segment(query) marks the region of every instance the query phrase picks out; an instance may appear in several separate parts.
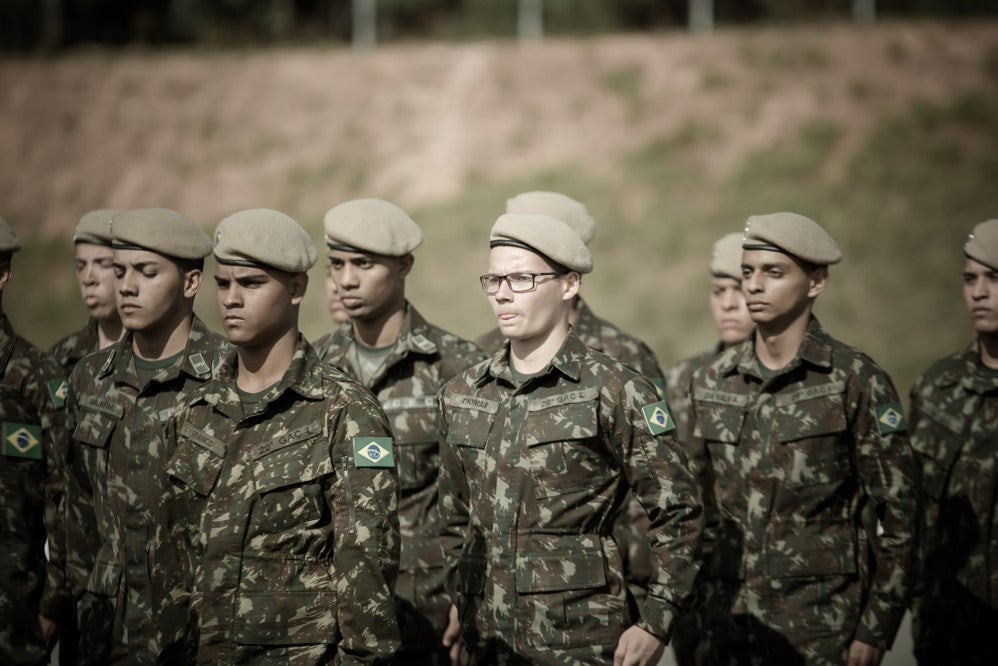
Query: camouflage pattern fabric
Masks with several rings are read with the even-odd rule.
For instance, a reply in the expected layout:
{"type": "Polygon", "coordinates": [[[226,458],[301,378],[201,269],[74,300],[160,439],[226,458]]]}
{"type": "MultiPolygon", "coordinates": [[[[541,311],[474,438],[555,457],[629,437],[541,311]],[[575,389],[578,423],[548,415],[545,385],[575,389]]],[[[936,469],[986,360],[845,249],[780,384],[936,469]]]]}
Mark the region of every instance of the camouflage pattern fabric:
{"type": "Polygon", "coordinates": [[[172,567],[175,586],[159,613],[184,612],[189,601],[197,664],[321,664],[386,663],[398,648],[399,639],[392,594],[398,569],[399,541],[397,512],[398,486],[387,419],[369,391],[319,360],[311,346],[301,338],[291,365],[282,380],[252,402],[243,403],[235,387],[236,357],[233,352],[214,381],[195,393],[169,424],[177,448],[167,466],[171,489],[164,495],[156,541],[163,567],[172,567]],[[375,445],[374,463],[362,454],[375,445]]]}
{"type": "MultiPolygon", "coordinates": [[[[416,309],[407,303],[405,317],[400,334],[381,371],[367,386],[377,397],[388,417],[395,440],[400,490],[399,519],[402,541],[399,577],[395,589],[403,651],[435,651],[446,657],[439,642],[447,625],[450,600],[445,590],[440,535],[438,480],[440,463],[439,449],[441,438],[437,394],[444,384],[459,372],[484,359],[485,355],[473,344],[426,322],[416,309]]],[[[319,357],[358,380],[362,376],[355,364],[353,328],[349,321],[316,344],[319,357]]]]}
{"type": "Polygon", "coordinates": [[[441,494],[445,562],[448,569],[448,590],[458,609],[463,637],[478,663],[608,664],[620,635],[633,622],[666,641],[672,621],[692,587],[697,565],[695,551],[701,527],[700,503],[683,449],[673,435],[671,417],[652,384],[610,357],[588,348],[572,331],[547,368],[518,388],[509,369],[507,347],[446,384],[441,397],[446,439],[442,449],[441,494]],[[649,514],[654,574],[637,617],[628,608],[621,552],[611,534],[630,488],[649,514]]]}
{"type": "Polygon", "coordinates": [[[72,612],[72,598],[67,573],[66,546],[67,542],[66,505],[66,465],[69,434],[67,429],[65,404],[67,387],[63,371],[48,355],[15,333],[7,317],[3,314],[0,318],[0,358],[10,352],[5,370],[0,378],[0,382],[11,386],[27,399],[39,417],[42,433],[42,448],[45,466],[45,503],[44,520],[48,536],[48,559],[45,566],[45,589],[41,602],[41,614],[57,622],[72,612]]]}
{"type": "Polygon", "coordinates": [[[98,321],[91,317],[85,326],[59,340],[50,348],[49,353],[58,364],[63,367],[67,375],[79,361],[88,355],[97,351],[99,347],[98,321]]]}
{"type": "Polygon", "coordinates": [[[911,391],[911,441],[922,469],[922,487],[926,505],[925,556],[914,609],[915,652],[920,664],[998,664],[998,478],[998,371],[984,367],[980,360],[979,343],[975,342],[962,352],[936,362],[915,383],[911,391]]]}
{"type": "Polygon", "coordinates": [[[6,384],[0,384],[0,430],[3,438],[0,459],[0,573],[0,663],[13,666],[45,664],[48,658],[37,618],[46,574],[44,548],[46,534],[44,521],[46,466],[39,418],[34,408],[18,390],[6,384]]]}
{"type": "Polygon", "coordinates": [[[79,604],[80,664],[113,662],[136,664],[155,663],[158,652],[183,632],[183,627],[166,626],[153,620],[158,575],[163,574],[154,561],[150,546],[154,529],[153,517],[168,477],[162,472],[174,445],[164,437],[164,424],[192,390],[208,381],[229,344],[195,317],[186,347],[178,363],[154,371],[150,380],[143,385],[137,375],[131,332],[118,342],[80,361],[70,375],[69,415],[72,432],[69,519],[75,560],[87,569],[85,592],[79,604]]]}
{"type": "Polygon", "coordinates": [[[887,375],[868,356],[831,338],[812,317],[798,355],[781,371],[764,371],[756,357],[752,339],[729,348],[695,372],[691,383],[693,444],[704,448],[710,482],[704,489],[705,502],[712,503],[720,524],[708,525],[709,573],[717,596],[708,605],[706,663],[773,663],[844,664],[850,641],[859,640],[882,649],[889,648],[906,609],[916,564],[920,505],[915,484],[916,469],[896,391],[887,375]],[[871,506],[880,518],[883,535],[870,545],[860,515],[871,506]],[[877,567],[871,570],[867,555],[872,547],[877,567]]]}

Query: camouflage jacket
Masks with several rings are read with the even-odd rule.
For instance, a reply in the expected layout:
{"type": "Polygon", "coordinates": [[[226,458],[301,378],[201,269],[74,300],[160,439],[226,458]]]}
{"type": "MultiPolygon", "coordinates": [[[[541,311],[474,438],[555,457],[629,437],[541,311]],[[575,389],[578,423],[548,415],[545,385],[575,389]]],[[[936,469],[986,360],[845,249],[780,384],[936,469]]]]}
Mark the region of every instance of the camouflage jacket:
{"type": "Polygon", "coordinates": [[[954,599],[942,599],[959,585],[980,602],[998,610],[998,371],[986,368],[980,362],[979,343],[975,342],[963,351],[935,363],[915,383],[911,391],[911,441],[922,468],[922,485],[926,502],[926,526],[924,573],[920,580],[925,598],[922,603],[943,608],[954,599]]]}
{"type": "MultiPolygon", "coordinates": [[[[445,591],[440,538],[438,478],[440,464],[439,444],[441,440],[437,394],[444,384],[459,372],[484,359],[485,355],[473,344],[426,322],[416,309],[407,303],[405,319],[399,336],[380,373],[368,385],[380,402],[389,419],[396,444],[396,459],[400,489],[399,520],[402,540],[399,578],[395,590],[399,607],[399,617],[403,649],[438,648],[443,631],[447,624],[450,601],[445,591]]],[[[353,327],[349,320],[317,343],[316,350],[321,359],[360,381],[361,374],[355,366],[353,327]]]]}
{"type": "Polygon", "coordinates": [[[813,317],[797,356],[780,371],[763,373],[751,339],[727,349],[694,373],[691,385],[693,446],[702,447],[710,468],[705,496],[715,503],[721,519],[710,563],[711,576],[741,581],[731,612],[752,614],[765,623],[773,616],[789,620],[792,626],[775,628],[783,632],[806,632],[820,626],[826,631],[854,632],[854,639],[888,649],[905,612],[915,568],[920,505],[915,484],[915,467],[897,394],[888,375],[866,355],[830,337],[813,317]],[[858,516],[871,504],[880,517],[883,533],[873,546],[878,566],[871,574],[866,567],[867,538],[858,516]],[[853,582],[833,595],[815,593],[814,585],[837,576],[853,582]]]}
{"type": "MultiPolygon", "coordinates": [[[[178,363],[156,371],[149,383],[141,386],[135,364],[132,334],[79,362],[70,375],[69,417],[72,433],[69,522],[81,536],[70,543],[84,545],[72,554],[74,560],[89,570],[84,588],[112,605],[124,591],[127,596],[123,620],[129,645],[129,654],[135,663],[149,663],[158,651],[153,617],[155,568],[150,545],[154,529],[153,517],[165,485],[164,467],[172,452],[173,444],[164,437],[164,424],[192,390],[208,381],[229,344],[195,317],[184,354],[178,363]],[[96,534],[96,542],[86,535],[96,534]]],[[[117,639],[101,634],[105,628],[88,627],[81,616],[80,635],[101,645],[117,639]]]]}
{"type": "Polygon", "coordinates": [[[19,390],[6,384],[0,384],[0,426],[3,438],[0,459],[0,607],[0,663],[13,665],[46,663],[46,651],[38,622],[39,604],[45,579],[45,562],[44,547],[46,532],[44,523],[46,467],[41,441],[43,437],[37,412],[19,390]]]}
{"type": "Polygon", "coordinates": [[[245,405],[236,389],[236,354],[229,356],[215,380],[196,392],[172,420],[169,429],[177,447],[166,468],[171,482],[161,508],[157,544],[176,547],[162,549],[163,565],[178,562],[174,569],[192,571],[188,589],[170,594],[181,605],[189,592],[193,619],[198,634],[197,661],[204,664],[257,662],[306,664],[382,662],[388,660],[400,644],[392,596],[398,566],[399,542],[397,514],[398,489],[387,419],[369,391],[319,360],[311,346],[301,337],[290,367],[281,381],[245,405]]]}
{"type": "Polygon", "coordinates": [[[72,611],[70,585],[67,574],[66,549],[66,465],[69,433],[67,429],[65,404],[67,388],[64,372],[48,355],[16,334],[6,316],[0,314],[0,361],[5,361],[5,366],[0,368],[0,382],[11,386],[25,397],[37,413],[41,427],[41,449],[45,467],[45,500],[44,520],[48,537],[48,559],[46,565],[45,591],[41,601],[41,613],[55,621],[72,611]]]}
{"type": "Polygon", "coordinates": [[[549,366],[519,387],[513,381],[506,348],[447,383],[441,397],[446,439],[442,450],[441,491],[444,542],[449,591],[459,609],[464,637],[472,647],[488,640],[505,640],[519,655],[535,660],[551,659],[549,650],[590,650],[605,656],[634,618],[628,612],[620,551],[611,535],[630,487],[649,513],[654,572],[637,624],[665,639],[678,608],[690,591],[696,571],[695,549],[701,527],[700,504],[682,448],[673,435],[671,418],[651,384],[619,362],[588,347],[571,331],[549,366]]]}
{"type": "MultiPolygon", "coordinates": [[[[660,396],[664,394],[665,385],[664,376],[654,352],[641,340],[625,332],[615,325],[595,315],[580,295],[574,304],[576,320],[573,326],[574,331],[588,348],[607,354],[621,362],[647,379],[655,386],[660,396]]],[[[506,339],[498,327],[476,338],[475,343],[488,354],[493,354],[505,345],[506,339]]]]}
{"type": "Polygon", "coordinates": [[[49,353],[59,365],[63,367],[67,375],[77,363],[86,356],[99,350],[99,343],[98,324],[97,320],[91,317],[85,326],[59,340],[50,348],[49,353]]]}

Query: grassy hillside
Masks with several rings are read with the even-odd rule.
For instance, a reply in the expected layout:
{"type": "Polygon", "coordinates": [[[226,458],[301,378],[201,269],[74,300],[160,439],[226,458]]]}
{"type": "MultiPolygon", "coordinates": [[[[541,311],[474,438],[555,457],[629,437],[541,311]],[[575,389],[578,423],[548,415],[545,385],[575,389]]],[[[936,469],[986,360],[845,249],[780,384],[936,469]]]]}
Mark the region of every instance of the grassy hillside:
{"type": "MultiPolygon", "coordinates": [[[[69,235],[80,214],[89,208],[167,205],[186,212],[209,229],[223,216],[242,207],[273,206],[294,215],[320,240],[322,215],[330,206],[357,195],[386,197],[409,209],[427,234],[410,281],[410,297],[430,319],[470,337],[493,325],[475,278],[484,270],[487,231],[509,196],[526,189],[557,189],[585,201],[600,225],[593,248],[597,270],[583,281],[583,292],[597,311],[647,340],[665,366],[714,342],[706,307],[706,261],[711,242],[755,213],[794,209],[823,223],[845,250],[816,312],[833,334],[868,351],[886,367],[904,390],[928,362],[965,344],[971,335],[960,294],[961,245],[972,224],[998,214],[998,24],[886,24],[870,30],[839,26],[727,31],[704,37],[670,34],[546,42],[527,46],[503,43],[394,47],[369,53],[309,48],[250,52],[81,54],[54,61],[0,60],[0,212],[27,241],[4,303],[20,331],[44,346],[80,324],[84,315],[73,280],[69,235]]],[[[315,271],[302,326],[310,337],[325,331],[320,265],[315,271]]],[[[214,324],[213,288],[206,285],[198,310],[214,324]]]]}

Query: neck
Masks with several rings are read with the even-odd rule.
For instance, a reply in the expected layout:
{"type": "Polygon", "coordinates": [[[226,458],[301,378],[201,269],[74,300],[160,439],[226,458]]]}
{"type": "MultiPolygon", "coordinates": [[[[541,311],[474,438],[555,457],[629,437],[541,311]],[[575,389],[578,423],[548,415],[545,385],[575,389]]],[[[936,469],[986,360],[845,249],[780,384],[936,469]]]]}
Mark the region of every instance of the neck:
{"type": "Polygon", "coordinates": [[[238,347],[237,352],[237,384],[240,389],[249,393],[257,393],[278,382],[283,378],[292,363],[299,336],[298,328],[290,328],[272,343],[250,347],[238,347]]]}
{"type": "Polygon", "coordinates": [[[979,335],[979,345],[981,362],[985,367],[998,369],[998,335],[979,335]]]}
{"type": "Polygon", "coordinates": [[[809,312],[803,316],[798,317],[785,324],[779,325],[772,325],[758,324],[755,335],[755,352],[760,361],[768,368],[772,370],[777,370],[787,365],[797,354],[805,338],[809,321],[809,312]]]}
{"type": "Polygon", "coordinates": [[[187,312],[182,314],[172,326],[162,326],[154,330],[134,331],[133,336],[133,350],[136,355],[145,360],[157,360],[176,355],[185,349],[193,323],[193,313],[187,312]]]}
{"type": "Polygon", "coordinates": [[[97,328],[99,344],[98,348],[103,349],[120,340],[124,332],[120,319],[116,317],[109,317],[109,318],[97,320],[97,328]]]}
{"type": "Polygon", "coordinates": [[[517,371],[523,374],[535,374],[549,364],[563,344],[568,332],[567,316],[565,321],[552,329],[544,336],[538,336],[525,340],[511,340],[510,347],[510,362],[517,371]]]}
{"type": "Polygon", "coordinates": [[[569,311],[569,324],[573,326],[577,323],[578,318],[579,314],[579,310],[581,303],[580,297],[576,296],[573,300],[572,305],[569,311]]]}
{"type": "Polygon", "coordinates": [[[403,300],[394,307],[387,310],[384,314],[368,319],[361,320],[353,319],[353,329],[355,338],[368,347],[384,347],[394,343],[400,334],[405,316],[405,301],[403,300]]]}

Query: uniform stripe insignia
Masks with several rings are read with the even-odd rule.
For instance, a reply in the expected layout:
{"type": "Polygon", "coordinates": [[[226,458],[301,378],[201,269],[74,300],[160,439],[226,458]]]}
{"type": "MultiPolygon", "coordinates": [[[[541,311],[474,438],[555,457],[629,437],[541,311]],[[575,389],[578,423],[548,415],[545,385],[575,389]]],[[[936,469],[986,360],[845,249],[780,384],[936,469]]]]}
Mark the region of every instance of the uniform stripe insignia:
{"type": "Polygon", "coordinates": [[[41,426],[11,422],[4,422],[2,426],[2,455],[38,460],[42,459],[41,432],[41,426]]]}
{"type": "Polygon", "coordinates": [[[675,424],[669,412],[665,401],[660,401],[643,407],[642,410],[646,423],[652,435],[659,435],[670,431],[675,428],[675,424]]]}
{"type": "Polygon", "coordinates": [[[358,436],[353,438],[355,467],[376,467],[393,468],[395,464],[393,453],[393,441],[391,437],[384,437],[358,436]]]}
{"type": "Polygon", "coordinates": [[[51,396],[53,404],[57,409],[64,407],[66,399],[68,396],[68,385],[63,379],[56,379],[47,381],[47,386],[51,396]]]}
{"type": "Polygon", "coordinates": [[[876,407],[876,417],[880,435],[884,435],[906,430],[906,424],[900,403],[888,403],[876,407]]]}
{"type": "Polygon", "coordinates": [[[192,368],[200,375],[204,376],[210,373],[210,368],[208,364],[205,360],[202,354],[199,352],[192,355],[190,358],[192,368]]]}

